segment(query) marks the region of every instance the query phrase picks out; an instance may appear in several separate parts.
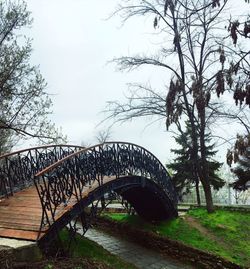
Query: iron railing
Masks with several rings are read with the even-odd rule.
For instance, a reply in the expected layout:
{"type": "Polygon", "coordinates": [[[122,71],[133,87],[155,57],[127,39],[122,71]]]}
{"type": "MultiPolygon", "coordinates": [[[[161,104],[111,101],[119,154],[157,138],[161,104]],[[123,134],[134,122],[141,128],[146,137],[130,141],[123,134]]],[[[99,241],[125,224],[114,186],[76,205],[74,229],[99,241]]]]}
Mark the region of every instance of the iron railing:
{"type": "Polygon", "coordinates": [[[41,231],[45,226],[49,227],[55,223],[57,214],[61,210],[63,206],[67,206],[73,199],[76,203],[81,201],[87,186],[90,187],[95,185],[102,186],[105,177],[111,177],[118,178],[130,175],[143,177],[153,181],[162,188],[175,208],[177,205],[177,197],[169,175],[166,169],[154,155],[144,148],[134,144],[121,142],[107,142],[86,148],[69,155],[41,171],[35,175],[35,182],[40,198],[43,210],[41,226],[41,231]]]}
{"type": "Polygon", "coordinates": [[[47,167],[68,155],[73,153],[83,148],[83,147],[72,145],[48,145],[46,146],[42,146],[30,148],[18,151],[0,156],[0,197],[7,197],[17,191],[27,187],[34,184],[34,175],[47,167]]]}

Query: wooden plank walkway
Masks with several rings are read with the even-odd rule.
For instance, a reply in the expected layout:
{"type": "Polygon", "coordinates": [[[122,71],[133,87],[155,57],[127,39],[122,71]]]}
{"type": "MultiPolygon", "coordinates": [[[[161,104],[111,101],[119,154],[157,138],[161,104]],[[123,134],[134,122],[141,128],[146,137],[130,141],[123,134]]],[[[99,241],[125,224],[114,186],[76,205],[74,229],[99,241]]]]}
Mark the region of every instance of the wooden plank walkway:
{"type": "Polygon", "coordinates": [[[26,189],[20,191],[16,193],[12,196],[0,200],[0,237],[16,238],[21,239],[35,241],[38,235],[40,227],[42,213],[42,209],[39,197],[35,185],[26,189]]]}
{"type": "MultiPolygon", "coordinates": [[[[19,239],[25,240],[36,241],[39,233],[42,214],[42,209],[39,197],[35,185],[28,188],[20,191],[16,193],[8,198],[4,198],[0,199],[0,237],[14,238],[19,239]]],[[[56,221],[60,218],[68,211],[72,209],[72,208],[77,202],[76,198],[72,197],[68,203],[67,206],[61,205],[57,208],[55,219],[56,221]]],[[[98,188],[98,184],[96,180],[92,185],[87,187],[83,189],[82,197],[87,197],[89,194],[91,192],[98,188]]],[[[103,184],[107,183],[115,179],[115,177],[104,177],[103,184]]],[[[47,229],[45,228],[40,235],[40,240],[45,233],[47,229]]]]}

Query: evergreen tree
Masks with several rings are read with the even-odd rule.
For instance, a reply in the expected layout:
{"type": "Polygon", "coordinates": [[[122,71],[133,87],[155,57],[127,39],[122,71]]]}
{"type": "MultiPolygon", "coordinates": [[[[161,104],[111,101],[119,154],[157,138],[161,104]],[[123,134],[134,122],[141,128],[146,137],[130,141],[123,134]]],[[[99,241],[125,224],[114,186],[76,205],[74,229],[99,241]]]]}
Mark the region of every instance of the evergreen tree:
{"type": "MultiPolygon", "coordinates": [[[[166,166],[174,171],[173,176],[173,181],[180,198],[185,194],[189,193],[194,184],[196,188],[197,204],[201,205],[200,204],[199,184],[201,180],[197,171],[197,167],[202,165],[201,158],[199,158],[198,162],[194,162],[193,155],[193,151],[191,135],[191,129],[190,124],[186,124],[186,130],[176,137],[175,136],[176,143],[182,147],[179,149],[172,149],[171,151],[177,155],[173,162],[166,166]]],[[[221,188],[225,184],[224,180],[219,177],[216,173],[223,164],[218,162],[213,159],[213,158],[216,153],[214,149],[214,144],[209,144],[211,140],[210,135],[206,133],[206,150],[207,164],[210,183],[213,188],[217,190],[221,188]]]]}
{"type": "Polygon", "coordinates": [[[241,191],[243,191],[250,187],[250,135],[245,136],[245,137],[238,135],[237,142],[236,140],[234,151],[230,151],[228,152],[227,161],[230,167],[233,161],[238,165],[236,167],[232,169],[232,171],[237,177],[237,179],[231,184],[234,189],[241,191]]]}
{"type": "Polygon", "coordinates": [[[191,158],[192,154],[191,149],[192,149],[191,142],[188,136],[187,135],[187,131],[182,133],[178,136],[174,138],[177,144],[181,146],[181,148],[179,149],[173,149],[170,151],[177,155],[177,157],[173,160],[175,161],[167,165],[168,169],[169,169],[173,170],[173,174],[172,177],[176,190],[180,197],[185,194],[189,193],[190,191],[190,187],[196,182],[194,173],[193,175],[194,169],[190,169],[190,167],[193,167],[193,163],[191,158]]]}

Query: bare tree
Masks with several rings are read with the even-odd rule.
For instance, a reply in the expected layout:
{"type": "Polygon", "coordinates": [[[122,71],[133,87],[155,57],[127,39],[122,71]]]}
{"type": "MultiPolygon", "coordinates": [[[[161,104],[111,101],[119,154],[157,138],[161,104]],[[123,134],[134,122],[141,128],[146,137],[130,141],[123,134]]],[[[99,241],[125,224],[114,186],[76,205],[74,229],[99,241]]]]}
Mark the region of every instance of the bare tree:
{"type": "Polygon", "coordinates": [[[24,138],[31,137],[35,137],[47,142],[64,139],[59,130],[48,120],[48,115],[52,113],[51,110],[52,102],[46,90],[46,83],[39,71],[38,67],[30,65],[30,58],[32,50],[31,44],[31,40],[25,37],[21,30],[31,26],[32,20],[24,1],[1,1],[0,6],[0,131],[6,135],[13,136],[18,136],[24,138]]]}
{"type": "Polygon", "coordinates": [[[102,143],[108,142],[111,138],[111,129],[110,127],[104,130],[99,130],[96,135],[95,137],[97,141],[97,142],[101,144],[102,143]]]}
{"type": "MultiPolygon", "coordinates": [[[[244,127],[245,131],[240,134],[237,134],[236,141],[233,147],[227,151],[227,164],[231,167],[232,163],[236,163],[236,167],[231,170],[238,177],[231,185],[235,190],[235,198],[237,203],[239,195],[239,198],[242,191],[246,191],[250,186],[249,182],[250,166],[250,152],[249,148],[250,142],[250,118],[248,114],[248,120],[242,122],[244,127]]],[[[238,52],[241,57],[240,61],[235,65],[235,73],[238,74],[237,83],[236,88],[234,93],[234,97],[236,104],[241,106],[245,102],[250,108],[250,64],[248,58],[250,54],[249,46],[247,50],[241,50],[238,52]]],[[[250,33],[250,15],[248,12],[247,18],[235,19],[230,18],[228,30],[235,46],[238,42],[239,44],[239,39],[244,41],[244,37],[249,43],[250,33]]],[[[250,1],[246,0],[245,2],[250,3],[250,1]]]]}
{"type": "Polygon", "coordinates": [[[16,142],[17,142],[15,138],[11,135],[11,131],[9,130],[4,129],[0,129],[0,155],[5,154],[3,153],[9,152],[16,142]]]}
{"type": "MultiPolygon", "coordinates": [[[[149,85],[130,85],[131,93],[126,103],[116,102],[110,102],[106,110],[109,114],[108,118],[113,118],[117,121],[124,121],[138,117],[155,115],[160,119],[165,118],[167,130],[172,125],[187,120],[191,127],[192,149],[192,159],[204,189],[208,213],[214,210],[208,172],[208,163],[206,153],[206,146],[205,135],[211,119],[216,119],[215,114],[224,113],[220,106],[215,106],[217,97],[221,97],[226,90],[231,91],[238,85],[233,80],[236,70],[245,58],[239,53],[234,56],[234,64],[229,59],[233,49],[225,44],[223,36],[226,36],[224,25],[223,13],[228,1],[210,0],[199,0],[195,1],[187,0],[182,1],[176,0],[123,0],[114,14],[119,14],[124,22],[135,17],[151,17],[156,31],[165,38],[163,44],[156,54],[148,56],[144,54],[117,58],[113,60],[117,65],[119,70],[133,70],[146,65],[155,66],[172,73],[172,77],[163,94],[159,94],[149,85]]],[[[245,95],[241,103],[246,101],[245,95]]]]}

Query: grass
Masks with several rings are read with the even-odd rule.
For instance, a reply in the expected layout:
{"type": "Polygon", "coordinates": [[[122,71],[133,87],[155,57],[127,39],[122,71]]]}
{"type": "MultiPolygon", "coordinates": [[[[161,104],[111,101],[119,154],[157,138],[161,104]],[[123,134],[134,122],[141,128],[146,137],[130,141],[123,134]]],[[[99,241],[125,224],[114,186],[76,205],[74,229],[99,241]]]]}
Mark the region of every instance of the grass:
{"type": "MultiPolygon", "coordinates": [[[[71,247],[71,251],[70,255],[72,258],[76,258],[81,257],[90,259],[94,261],[101,262],[113,268],[126,269],[136,269],[136,267],[131,264],[124,261],[118,257],[114,255],[111,254],[102,247],[100,246],[96,243],[92,241],[82,237],[78,235],[76,235],[76,241],[73,241],[71,247]]],[[[63,230],[60,235],[60,237],[63,243],[63,245],[67,246],[68,242],[68,232],[65,230],[63,230]]]]}
{"type": "Polygon", "coordinates": [[[250,213],[234,212],[226,210],[218,210],[212,214],[208,214],[205,209],[197,209],[189,211],[189,215],[196,219],[205,227],[217,237],[219,241],[224,242],[225,245],[229,246],[228,251],[230,255],[236,263],[242,264],[250,267],[250,213]]]}
{"type": "Polygon", "coordinates": [[[179,218],[168,221],[157,223],[147,223],[137,216],[131,216],[124,214],[108,214],[107,217],[120,222],[125,222],[138,228],[154,232],[161,235],[184,243],[191,246],[220,256],[239,265],[250,266],[250,213],[234,212],[219,209],[215,212],[211,214],[208,214],[205,209],[194,209],[189,211],[188,215],[200,223],[207,230],[207,234],[204,234],[196,228],[190,226],[190,224],[183,218],[179,218]]]}

